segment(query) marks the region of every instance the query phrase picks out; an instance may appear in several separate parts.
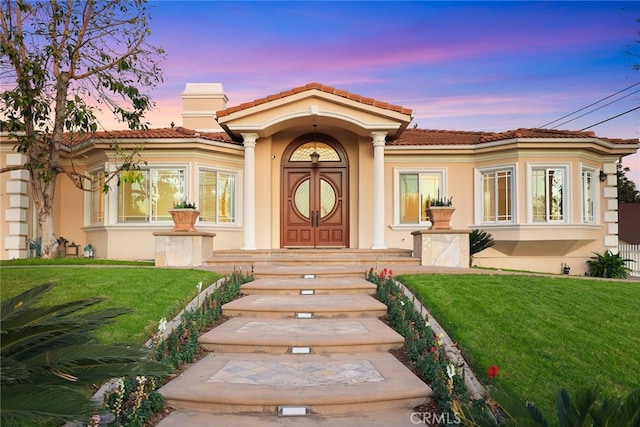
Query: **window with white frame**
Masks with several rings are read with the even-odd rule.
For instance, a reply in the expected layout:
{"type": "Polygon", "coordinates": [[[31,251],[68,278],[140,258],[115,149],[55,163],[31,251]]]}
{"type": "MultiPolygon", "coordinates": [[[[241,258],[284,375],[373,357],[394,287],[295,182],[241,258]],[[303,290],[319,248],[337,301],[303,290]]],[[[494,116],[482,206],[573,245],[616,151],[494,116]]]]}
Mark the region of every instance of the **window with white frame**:
{"type": "Polygon", "coordinates": [[[236,187],[237,175],[234,173],[204,169],[199,171],[199,199],[200,221],[215,223],[236,223],[236,187]]]}
{"type": "Polygon", "coordinates": [[[514,171],[513,167],[489,169],[480,171],[481,194],[481,223],[510,223],[514,221],[513,206],[513,186],[514,171]]]}
{"type": "Polygon", "coordinates": [[[594,223],[596,220],[596,187],[597,189],[596,172],[594,169],[583,168],[581,175],[581,218],[583,223],[594,223]]]}
{"type": "Polygon", "coordinates": [[[118,211],[118,222],[151,222],[172,220],[169,210],[173,208],[174,204],[185,200],[185,169],[179,168],[152,168],[147,170],[131,171],[121,171],[119,178],[118,211]]]}
{"type": "Polygon", "coordinates": [[[90,217],[89,220],[91,224],[104,223],[105,190],[104,192],[105,183],[105,175],[104,171],[95,171],[90,174],[90,185],[92,190],[89,194],[90,217]]]}
{"type": "Polygon", "coordinates": [[[540,167],[536,166],[531,169],[531,201],[532,215],[531,217],[533,222],[564,222],[566,219],[565,213],[568,194],[566,194],[567,185],[566,184],[566,169],[563,167],[540,167]]]}
{"type": "Polygon", "coordinates": [[[427,203],[429,199],[433,199],[445,197],[443,189],[443,171],[424,171],[420,172],[404,171],[399,173],[398,179],[399,191],[399,224],[415,224],[427,222],[429,220],[427,214],[427,203]]]}

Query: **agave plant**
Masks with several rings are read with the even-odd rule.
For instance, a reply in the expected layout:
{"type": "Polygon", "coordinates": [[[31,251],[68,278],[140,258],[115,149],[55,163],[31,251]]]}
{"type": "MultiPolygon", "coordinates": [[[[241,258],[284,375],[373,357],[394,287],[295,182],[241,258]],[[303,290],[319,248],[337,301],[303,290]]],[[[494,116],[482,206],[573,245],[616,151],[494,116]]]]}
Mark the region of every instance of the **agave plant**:
{"type": "MultiPolygon", "coordinates": [[[[576,393],[573,400],[565,389],[559,390],[556,394],[557,422],[552,423],[561,427],[636,427],[640,425],[640,389],[634,390],[624,399],[612,397],[603,397],[601,391],[596,387],[582,390],[576,393]]],[[[491,393],[494,411],[490,411],[485,407],[467,405],[460,416],[465,426],[482,427],[490,427],[505,426],[522,427],[526,426],[547,427],[551,424],[540,410],[532,403],[525,403],[516,398],[514,393],[508,389],[496,390],[491,393]]]]}
{"type": "Polygon", "coordinates": [[[91,298],[54,305],[37,304],[54,285],[43,284],[0,302],[0,326],[2,337],[0,348],[0,422],[3,426],[18,425],[28,420],[37,422],[52,418],[64,420],[89,420],[96,409],[95,405],[90,396],[91,387],[115,377],[124,377],[140,375],[160,377],[168,375],[169,366],[150,359],[148,350],[141,345],[128,343],[100,344],[96,339],[93,331],[130,310],[114,308],[86,311],[101,302],[102,298],[91,298]]]}
{"type": "Polygon", "coordinates": [[[623,258],[618,254],[613,254],[610,250],[606,250],[603,254],[594,253],[594,256],[587,260],[589,274],[594,277],[615,278],[627,278],[631,269],[626,266],[627,262],[635,262],[630,259],[623,258]]]}

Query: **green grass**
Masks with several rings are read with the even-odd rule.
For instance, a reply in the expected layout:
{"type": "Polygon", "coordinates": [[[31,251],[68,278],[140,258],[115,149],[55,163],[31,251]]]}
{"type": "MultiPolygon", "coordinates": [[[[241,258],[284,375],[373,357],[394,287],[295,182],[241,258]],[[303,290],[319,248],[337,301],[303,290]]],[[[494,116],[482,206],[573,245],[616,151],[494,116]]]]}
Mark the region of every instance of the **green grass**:
{"type": "Polygon", "coordinates": [[[125,307],[133,309],[133,313],[118,317],[114,323],[106,325],[98,330],[98,338],[101,342],[108,343],[125,341],[143,343],[155,333],[158,321],[163,317],[171,320],[196,294],[196,285],[201,280],[203,290],[222,276],[221,275],[203,270],[149,268],[145,267],[53,266],[8,268],[4,267],[0,270],[0,298],[4,300],[36,285],[51,282],[56,284],[53,290],[45,295],[43,303],[52,304],[90,297],[105,297],[107,300],[98,305],[98,309],[110,307],[125,307]]]}
{"type": "Polygon", "coordinates": [[[416,294],[458,345],[481,381],[488,383],[487,370],[489,365],[499,365],[499,375],[495,385],[507,385],[524,400],[534,402],[551,419],[555,418],[555,392],[564,387],[572,394],[579,390],[598,384],[606,394],[625,396],[640,385],[640,283],[514,275],[411,275],[398,278],[416,294]]]}
{"type": "Polygon", "coordinates": [[[0,260],[0,266],[22,266],[65,265],[118,265],[141,266],[154,266],[154,261],[138,261],[118,260],[87,258],[58,258],[54,259],[32,258],[27,259],[0,260]]]}

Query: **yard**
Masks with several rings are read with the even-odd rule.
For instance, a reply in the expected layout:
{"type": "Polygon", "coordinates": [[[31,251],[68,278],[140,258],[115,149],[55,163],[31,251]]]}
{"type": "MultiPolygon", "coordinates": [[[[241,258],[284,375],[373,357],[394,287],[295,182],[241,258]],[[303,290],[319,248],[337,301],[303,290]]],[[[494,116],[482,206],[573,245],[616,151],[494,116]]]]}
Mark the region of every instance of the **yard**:
{"type": "Polygon", "coordinates": [[[223,276],[218,274],[201,270],[192,270],[151,268],[147,265],[119,266],[115,265],[110,267],[96,266],[28,266],[13,268],[5,268],[12,263],[3,263],[0,272],[0,298],[4,300],[34,286],[45,283],[56,283],[54,289],[45,296],[46,302],[51,304],[91,297],[103,297],[107,299],[96,308],[119,307],[131,308],[134,312],[118,317],[113,324],[106,325],[97,332],[101,342],[110,343],[125,341],[143,343],[153,335],[161,318],[171,319],[196,296],[198,283],[202,281],[202,290],[223,276]]]}
{"type": "Polygon", "coordinates": [[[617,282],[594,279],[539,277],[523,275],[424,275],[402,276],[398,279],[406,284],[421,300],[461,349],[478,377],[485,384],[490,381],[509,387],[524,401],[534,402],[551,419],[555,419],[555,392],[564,387],[572,395],[578,390],[596,385],[601,387],[604,393],[623,396],[640,387],[640,303],[640,282],[617,282]],[[497,378],[489,380],[487,370],[490,365],[497,365],[500,371],[497,378]]]}
{"type": "MultiPolygon", "coordinates": [[[[497,275],[488,273],[469,275],[415,275],[398,277],[419,297],[462,350],[480,380],[510,387],[524,400],[535,402],[551,420],[555,415],[555,391],[564,387],[571,393],[586,387],[599,385],[605,393],[622,396],[640,387],[640,310],[640,282],[611,281],[563,277],[539,277],[523,275],[497,275]],[[500,368],[497,378],[489,380],[486,368],[495,364],[500,368]]],[[[132,308],[134,313],[119,317],[115,323],[101,328],[99,339],[104,342],[132,341],[142,343],[154,333],[160,318],[171,318],[195,296],[199,281],[204,289],[221,276],[207,271],[151,268],[147,265],[119,266],[73,266],[69,265],[6,267],[12,263],[3,262],[0,273],[1,295],[3,300],[37,284],[54,281],[58,285],[45,298],[51,303],[94,296],[104,296],[107,300],[100,305],[132,308]]]]}

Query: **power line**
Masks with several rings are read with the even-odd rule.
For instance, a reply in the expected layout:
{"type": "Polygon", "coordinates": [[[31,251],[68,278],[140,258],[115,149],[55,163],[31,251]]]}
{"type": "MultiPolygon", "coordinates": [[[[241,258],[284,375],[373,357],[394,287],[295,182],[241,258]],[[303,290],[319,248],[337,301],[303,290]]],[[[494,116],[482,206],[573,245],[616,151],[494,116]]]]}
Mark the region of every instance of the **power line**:
{"type": "Polygon", "coordinates": [[[594,127],[601,124],[619,117],[634,111],[640,109],[640,105],[636,107],[629,110],[619,114],[611,117],[599,122],[579,130],[582,131],[594,127]]]}
{"type": "Polygon", "coordinates": [[[543,125],[539,128],[544,128],[549,125],[557,122],[575,114],[593,106],[599,103],[617,95],[627,90],[640,84],[640,82],[637,82],[615,93],[601,99],[595,102],[577,110],[570,113],[557,119],[543,125]]]}
{"type": "Polygon", "coordinates": [[[599,110],[619,101],[620,101],[636,93],[640,92],[640,89],[637,90],[626,95],[622,97],[605,104],[598,107],[585,113],[568,120],[553,127],[550,129],[556,129],[561,126],[576,120],[589,114],[599,110]]]}

